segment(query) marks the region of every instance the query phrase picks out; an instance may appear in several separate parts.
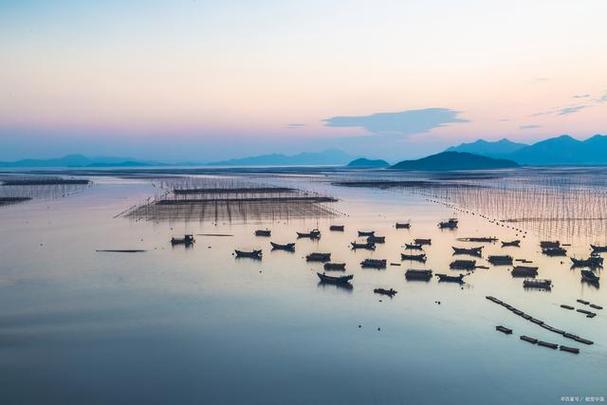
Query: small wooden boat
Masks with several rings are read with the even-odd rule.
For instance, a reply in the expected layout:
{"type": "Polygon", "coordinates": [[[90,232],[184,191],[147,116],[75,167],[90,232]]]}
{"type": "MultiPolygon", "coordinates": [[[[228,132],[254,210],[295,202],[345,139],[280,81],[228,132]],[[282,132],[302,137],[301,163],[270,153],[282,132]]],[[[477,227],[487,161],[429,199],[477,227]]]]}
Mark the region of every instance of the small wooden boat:
{"type": "Polygon", "coordinates": [[[429,281],[432,277],[432,270],[424,270],[408,269],[405,273],[405,278],[408,280],[416,280],[429,281]]]}
{"type": "Polygon", "coordinates": [[[361,237],[366,237],[373,236],[375,232],[376,231],[358,231],[358,236],[361,237]]]}
{"type": "Polygon", "coordinates": [[[392,298],[393,296],[397,294],[397,291],[391,288],[389,289],[379,288],[377,288],[372,291],[377,294],[386,295],[392,298]]]}
{"type": "Polygon", "coordinates": [[[574,307],[569,305],[563,304],[561,304],[560,307],[568,310],[573,310],[574,308],[574,307]]]}
{"type": "Polygon", "coordinates": [[[325,253],[313,252],[315,253],[311,253],[306,256],[306,261],[309,262],[329,262],[331,259],[331,253],[325,253]]]}
{"type": "Polygon", "coordinates": [[[401,253],[401,260],[408,260],[420,262],[425,263],[427,259],[427,258],[426,254],[407,254],[401,253]]]}
{"type": "Polygon", "coordinates": [[[336,276],[332,276],[326,275],[322,273],[317,273],[318,276],[321,282],[335,284],[348,284],[352,280],[354,276],[352,275],[336,276]]]}
{"type": "Polygon", "coordinates": [[[296,232],[298,238],[299,238],[320,239],[321,235],[320,231],[317,229],[313,229],[313,230],[307,233],[296,232]]]}
{"type": "Polygon", "coordinates": [[[255,236],[262,237],[270,237],[271,235],[271,231],[268,229],[264,229],[266,230],[256,230],[255,232],[255,236]]]}
{"type": "Polygon", "coordinates": [[[570,258],[572,262],[572,267],[583,267],[596,268],[603,267],[603,258],[599,256],[590,256],[589,258],[585,259],[579,259],[572,257],[570,258]]]}
{"type": "Polygon", "coordinates": [[[355,242],[351,242],[351,247],[353,250],[362,249],[370,250],[374,250],[376,249],[376,245],[373,243],[366,241],[368,242],[363,243],[355,242]]]}
{"type": "Polygon", "coordinates": [[[469,242],[484,243],[493,243],[499,240],[495,237],[468,237],[466,238],[459,238],[456,240],[461,241],[469,242]]]}
{"type": "Polygon", "coordinates": [[[590,270],[582,270],[581,275],[581,280],[588,283],[593,284],[599,284],[600,278],[596,275],[590,270]]]}
{"type": "Polygon", "coordinates": [[[513,263],[513,259],[511,256],[507,255],[492,255],[488,257],[488,260],[491,264],[496,265],[512,265],[513,263]]]}
{"type": "Polygon", "coordinates": [[[496,325],[496,330],[501,332],[505,334],[512,334],[512,329],[505,327],[501,325],[497,326],[496,325]]]}
{"type": "Polygon", "coordinates": [[[411,225],[409,222],[403,223],[398,223],[398,221],[395,225],[395,228],[398,229],[410,229],[411,225]]]}
{"type": "Polygon", "coordinates": [[[542,249],[547,248],[557,248],[561,246],[561,245],[560,241],[540,241],[540,246],[542,249]]]}
{"type": "Polygon", "coordinates": [[[557,349],[558,347],[558,345],[554,343],[538,340],[537,345],[540,346],[549,348],[553,349],[557,349]]]}
{"type": "Polygon", "coordinates": [[[460,283],[460,284],[464,283],[463,277],[464,279],[465,274],[460,274],[456,276],[449,275],[445,274],[436,274],[439,280],[439,282],[449,282],[460,283]]]}
{"type": "Polygon", "coordinates": [[[526,341],[530,343],[535,344],[537,343],[538,339],[530,337],[523,335],[519,337],[521,340],[526,341]]]}
{"type": "Polygon", "coordinates": [[[536,277],[538,273],[538,267],[528,266],[515,266],[512,271],[511,273],[512,277],[536,277]]]}
{"type": "Polygon", "coordinates": [[[520,247],[520,240],[514,240],[512,241],[501,241],[502,247],[520,247]]]}
{"type": "Polygon", "coordinates": [[[589,301],[581,299],[577,299],[576,302],[586,305],[589,305],[590,303],[589,301]]]}
{"type": "Polygon", "coordinates": [[[578,348],[568,347],[569,346],[560,345],[559,348],[560,351],[564,351],[576,354],[579,354],[579,350],[578,348]]]}
{"type": "Polygon", "coordinates": [[[560,247],[549,247],[545,248],[542,248],[542,253],[545,255],[553,257],[558,256],[566,256],[567,252],[566,248],[560,247]]]}
{"type": "Polygon", "coordinates": [[[438,223],[438,227],[441,229],[454,229],[458,227],[458,219],[456,218],[449,218],[448,220],[442,221],[438,223]]]}
{"type": "Polygon", "coordinates": [[[450,268],[456,270],[474,270],[476,267],[476,261],[474,260],[456,260],[450,263],[450,268]]]}
{"type": "Polygon", "coordinates": [[[431,245],[431,239],[420,238],[416,238],[415,240],[414,238],[414,243],[420,245],[431,245]]]}
{"type": "Polygon", "coordinates": [[[171,244],[173,245],[177,245],[182,244],[188,246],[192,246],[195,242],[195,240],[192,234],[187,234],[182,238],[178,238],[172,237],[171,240],[171,244]]]}
{"type": "Polygon", "coordinates": [[[593,252],[594,253],[606,253],[607,251],[607,246],[596,245],[592,245],[592,244],[590,245],[593,252]]]}
{"type": "Polygon", "coordinates": [[[343,232],[344,230],[344,225],[331,225],[329,229],[332,231],[343,232]]]}
{"type": "Polygon", "coordinates": [[[337,263],[329,262],[324,264],[324,271],[345,271],[346,267],[346,263],[337,263]]]}
{"type": "Polygon", "coordinates": [[[384,244],[385,242],[385,236],[377,236],[373,235],[368,237],[367,238],[367,242],[372,243],[380,244],[384,244]]]}
{"type": "Polygon", "coordinates": [[[368,268],[385,269],[387,265],[387,260],[383,259],[365,259],[365,260],[361,262],[361,267],[366,268],[368,268]]]}
{"type": "Polygon", "coordinates": [[[281,250],[285,251],[294,252],[295,250],[295,243],[279,244],[274,242],[270,242],[271,245],[273,250],[281,250]]]}
{"type": "Polygon", "coordinates": [[[406,243],[405,245],[405,249],[412,250],[422,250],[423,248],[421,244],[414,243],[410,244],[406,243]]]}
{"type": "Polygon", "coordinates": [[[602,306],[594,304],[589,304],[590,307],[595,309],[602,310],[603,308],[602,306]]]}
{"type": "Polygon", "coordinates": [[[545,279],[537,279],[539,280],[533,279],[527,279],[523,281],[523,287],[526,288],[544,289],[549,290],[551,289],[552,284],[551,280],[545,279]]]}
{"type": "Polygon", "coordinates": [[[453,251],[453,255],[470,255],[480,257],[482,256],[482,251],[483,247],[482,246],[478,247],[466,248],[456,247],[452,246],[453,251]]]}
{"type": "Polygon", "coordinates": [[[262,256],[262,250],[255,250],[249,251],[235,250],[235,254],[237,258],[249,258],[261,260],[262,256]]]}

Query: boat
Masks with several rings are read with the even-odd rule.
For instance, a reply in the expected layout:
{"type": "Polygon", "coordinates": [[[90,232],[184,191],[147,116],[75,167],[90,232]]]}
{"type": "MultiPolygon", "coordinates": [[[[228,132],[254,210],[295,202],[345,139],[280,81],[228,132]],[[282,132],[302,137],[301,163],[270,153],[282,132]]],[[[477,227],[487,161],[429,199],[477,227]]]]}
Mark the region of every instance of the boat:
{"type": "Polygon", "coordinates": [[[505,334],[512,334],[512,329],[505,327],[501,325],[497,326],[496,325],[496,330],[501,332],[505,334]]]}
{"type": "Polygon", "coordinates": [[[414,238],[414,243],[420,245],[431,245],[431,239],[417,238],[415,240],[414,238]]]}
{"type": "Polygon", "coordinates": [[[427,258],[426,254],[407,254],[401,253],[401,260],[408,260],[421,262],[425,263],[427,259],[427,258]]]}
{"type": "Polygon", "coordinates": [[[327,262],[329,263],[324,263],[324,267],[323,265],[325,271],[345,271],[346,265],[346,263],[339,263],[327,262]]]}
{"type": "Polygon", "coordinates": [[[589,258],[585,259],[579,259],[571,257],[572,265],[571,267],[583,267],[596,268],[603,267],[603,258],[599,256],[590,256],[589,258]]]}
{"type": "Polygon", "coordinates": [[[307,233],[296,232],[298,238],[299,238],[320,239],[321,235],[320,231],[317,229],[313,229],[313,230],[307,233]]]}
{"type": "Polygon", "coordinates": [[[429,281],[432,277],[432,270],[424,270],[408,269],[405,273],[405,278],[408,280],[418,280],[429,281]]]}
{"type": "Polygon", "coordinates": [[[543,289],[550,290],[552,285],[551,280],[545,279],[527,279],[523,281],[523,287],[526,288],[530,288],[543,289]]]}
{"type": "Polygon", "coordinates": [[[547,248],[542,248],[542,253],[548,256],[566,256],[567,252],[566,248],[560,247],[545,247],[547,248]]]}
{"type": "Polygon", "coordinates": [[[393,296],[397,294],[397,291],[391,288],[389,289],[379,288],[377,288],[372,291],[377,294],[386,295],[392,298],[393,296]]]}
{"type": "Polygon", "coordinates": [[[559,348],[560,351],[564,351],[576,354],[579,354],[579,350],[578,348],[568,347],[569,346],[560,345],[559,348]]]}
{"type": "Polygon", "coordinates": [[[375,244],[367,241],[368,242],[363,243],[355,242],[351,242],[351,247],[353,250],[360,249],[375,250],[376,247],[375,244]]]}
{"type": "Polygon", "coordinates": [[[540,246],[542,249],[547,248],[557,248],[561,246],[560,241],[540,241],[540,246]]]}
{"type": "Polygon", "coordinates": [[[441,229],[454,229],[458,227],[458,219],[456,218],[449,218],[448,220],[442,221],[438,223],[438,227],[441,229]]]}
{"type": "Polygon", "coordinates": [[[306,261],[309,262],[327,262],[331,260],[331,253],[324,253],[315,252],[308,254],[306,257],[306,261]]]}
{"type": "Polygon", "coordinates": [[[422,250],[423,248],[421,244],[413,243],[410,244],[406,243],[405,246],[406,249],[411,250],[422,250]]]}
{"type": "Polygon", "coordinates": [[[592,244],[590,245],[593,252],[594,253],[606,253],[607,251],[607,246],[593,245],[592,244]]]}
{"type": "Polygon", "coordinates": [[[334,231],[343,232],[344,230],[344,225],[331,225],[329,229],[331,230],[329,231],[334,231]]]}
{"type": "Polygon", "coordinates": [[[482,246],[478,247],[468,248],[453,247],[452,245],[453,252],[454,250],[453,255],[469,255],[481,257],[483,248],[482,246]]]}
{"type": "Polygon", "coordinates": [[[256,230],[255,232],[255,236],[266,237],[270,237],[271,235],[271,231],[268,229],[264,229],[266,230],[256,230]]]}
{"type": "Polygon", "coordinates": [[[372,243],[382,244],[385,243],[385,236],[377,236],[374,235],[367,237],[367,242],[372,243]]]}
{"type": "Polygon", "coordinates": [[[523,335],[519,337],[521,338],[519,339],[526,341],[530,343],[535,344],[537,343],[538,339],[530,337],[523,335]]]}
{"type": "Polygon", "coordinates": [[[188,246],[192,246],[195,242],[195,240],[192,234],[187,234],[182,238],[178,238],[172,237],[171,240],[171,244],[173,245],[177,245],[182,244],[188,246]]]}
{"type": "Polygon", "coordinates": [[[507,255],[492,255],[488,257],[488,261],[493,265],[512,265],[513,263],[513,259],[511,256],[507,255]]]}
{"type": "Polygon", "coordinates": [[[495,237],[468,237],[466,238],[459,238],[456,240],[461,241],[468,242],[487,243],[493,243],[499,240],[495,237]]]}
{"type": "Polygon", "coordinates": [[[361,267],[366,268],[368,268],[385,269],[387,264],[387,260],[383,259],[365,259],[365,260],[361,262],[361,267]]]}
{"type": "Polygon", "coordinates": [[[358,236],[361,237],[365,237],[374,236],[375,231],[358,231],[358,236]]]}
{"type": "Polygon", "coordinates": [[[439,280],[439,282],[448,282],[463,283],[463,277],[466,275],[462,273],[456,276],[454,276],[446,274],[436,274],[439,280]]]}
{"type": "Polygon", "coordinates": [[[514,240],[512,241],[501,241],[502,247],[520,247],[520,240],[514,240]]]}
{"type": "Polygon", "coordinates": [[[239,258],[248,258],[259,259],[259,261],[262,257],[262,250],[255,250],[249,251],[235,250],[236,257],[239,258]]]}
{"type": "Polygon", "coordinates": [[[450,268],[456,270],[474,270],[476,267],[476,261],[474,260],[456,260],[450,263],[450,268]]]}
{"type": "Polygon", "coordinates": [[[582,270],[581,273],[581,280],[588,283],[593,284],[599,284],[599,280],[601,279],[590,270],[582,270]]]}
{"type": "Polygon", "coordinates": [[[528,266],[514,266],[513,270],[511,272],[512,277],[536,277],[538,273],[538,267],[528,266]]]}
{"type": "Polygon", "coordinates": [[[398,223],[398,221],[395,225],[395,228],[398,229],[410,229],[411,225],[409,222],[403,223],[398,223]]]}
{"type": "Polygon", "coordinates": [[[292,252],[296,251],[295,250],[295,243],[279,244],[274,242],[270,242],[271,245],[273,250],[282,250],[292,252]]]}
{"type": "Polygon", "coordinates": [[[348,284],[352,280],[354,276],[352,275],[336,276],[332,276],[326,275],[322,273],[317,273],[318,276],[321,282],[327,283],[338,284],[348,284]]]}

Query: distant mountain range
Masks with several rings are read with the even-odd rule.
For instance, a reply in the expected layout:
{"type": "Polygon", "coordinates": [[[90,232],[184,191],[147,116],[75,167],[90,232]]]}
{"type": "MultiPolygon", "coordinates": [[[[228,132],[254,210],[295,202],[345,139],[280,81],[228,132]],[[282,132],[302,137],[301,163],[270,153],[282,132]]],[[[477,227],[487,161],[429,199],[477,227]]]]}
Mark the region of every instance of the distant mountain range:
{"type": "Polygon", "coordinates": [[[305,152],[294,155],[272,154],[262,155],[222,161],[208,163],[208,165],[219,166],[294,166],[298,165],[303,166],[345,165],[352,160],[351,156],[340,150],[336,149],[330,149],[319,152],[305,152]]]}
{"type": "Polygon", "coordinates": [[[562,135],[528,145],[512,142],[505,139],[495,142],[481,140],[471,143],[466,143],[446,149],[448,151],[467,152],[489,157],[509,159],[523,165],[547,166],[554,165],[607,165],[607,135],[595,135],[583,141],[575,139],[568,135],[562,135]]]}
{"type": "Polygon", "coordinates": [[[397,170],[422,171],[439,171],[462,170],[485,170],[511,168],[520,166],[515,162],[510,160],[493,158],[465,152],[459,152],[447,151],[415,160],[408,160],[400,162],[390,167],[390,169],[397,170]]]}
{"type": "Polygon", "coordinates": [[[0,167],[29,168],[69,167],[115,167],[154,166],[163,164],[157,162],[139,161],[132,158],[118,157],[87,157],[82,155],[74,154],[59,158],[47,159],[26,159],[9,162],[0,162],[0,167]]]}
{"type": "Polygon", "coordinates": [[[347,166],[349,168],[385,168],[391,165],[386,161],[381,159],[375,159],[375,160],[364,158],[358,158],[348,163],[347,166]]]}

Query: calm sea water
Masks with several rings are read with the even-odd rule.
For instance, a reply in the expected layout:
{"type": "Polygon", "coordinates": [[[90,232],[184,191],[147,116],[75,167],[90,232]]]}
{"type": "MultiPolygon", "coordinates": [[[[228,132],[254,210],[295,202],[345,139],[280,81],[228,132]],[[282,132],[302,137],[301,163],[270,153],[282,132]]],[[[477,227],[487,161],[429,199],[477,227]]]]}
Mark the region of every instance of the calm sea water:
{"type": "MultiPolygon", "coordinates": [[[[288,176],[260,179],[326,193],[340,198],[335,207],[346,215],[334,218],[222,222],[180,221],[150,222],[115,216],[159,191],[146,180],[129,180],[107,177],[93,179],[95,185],[67,198],[37,200],[0,209],[0,363],[1,403],[95,403],[400,404],[472,403],[521,404],[560,403],[563,396],[607,396],[607,321],[603,310],[593,320],[559,307],[560,303],[582,307],[574,301],[580,297],[607,307],[606,291],[580,283],[579,270],[570,270],[568,259],[540,256],[538,243],[544,229],[523,221],[527,234],[491,223],[483,218],[428,201],[428,193],[333,186],[325,176],[288,176]],[[512,279],[508,266],[476,270],[463,286],[436,282],[406,282],[404,275],[406,268],[427,268],[448,274],[452,246],[475,246],[456,241],[456,237],[496,236],[503,240],[523,239],[521,249],[487,245],[483,255],[503,253],[534,260],[540,267],[540,277],[554,280],[552,292],[523,290],[521,279],[512,279]],[[331,251],[334,261],[343,261],[354,278],[352,290],[317,283],[321,265],[306,263],[303,256],[314,251],[331,251]],[[382,270],[360,269],[360,261],[371,256],[399,263],[403,244],[416,237],[432,238],[426,266],[408,262],[382,270]],[[557,327],[593,340],[595,345],[585,346],[536,326],[484,298],[491,294],[557,327]],[[272,241],[295,242],[295,232],[318,227],[322,233],[321,241],[297,240],[296,253],[270,252],[268,238],[255,238],[253,230],[266,226],[272,230],[272,241]],[[388,240],[374,252],[352,251],[347,247],[357,231],[370,229],[388,240]],[[169,238],[187,233],[230,233],[231,237],[197,237],[195,248],[171,247],[169,238]],[[521,334],[582,349],[579,355],[538,347],[518,340],[521,334]],[[233,248],[263,248],[262,262],[233,259],[233,248]],[[460,229],[440,232],[435,223],[454,214],[460,218],[460,229]],[[144,254],[97,253],[95,249],[148,249],[144,254]],[[394,288],[399,293],[392,299],[372,293],[375,287],[394,288]],[[395,221],[412,220],[412,230],[394,230],[395,221]],[[328,232],[331,223],[345,224],[345,233],[328,232]],[[509,337],[494,330],[501,323],[515,332],[509,337]]],[[[590,230],[565,235],[571,255],[588,256],[588,239],[605,237],[590,230]]],[[[450,195],[452,203],[465,204],[476,212],[502,215],[478,194],[450,195]]]]}

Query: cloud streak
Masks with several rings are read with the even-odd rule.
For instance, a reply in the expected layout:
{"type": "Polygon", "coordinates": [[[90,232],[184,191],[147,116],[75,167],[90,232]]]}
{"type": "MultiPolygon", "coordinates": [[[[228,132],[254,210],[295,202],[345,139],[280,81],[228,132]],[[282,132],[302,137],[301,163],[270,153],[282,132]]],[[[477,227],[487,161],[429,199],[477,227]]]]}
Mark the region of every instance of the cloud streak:
{"type": "Polygon", "coordinates": [[[531,124],[527,125],[522,125],[518,128],[522,130],[533,129],[541,128],[541,126],[539,125],[534,124],[531,124]]]}
{"type": "Polygon", "coordinates": [[[588,107],[588,105],[578,105],[576,106],[570,106],[562,108],[557,111],[557,115],[559,115],[559,116],[572,114],[580,111],[588,107]]]}
{"type": "Polygon", "coordinates": [[[371,133],[385,135],[396,135],[405,136],[429,132],[433,129],[454,123],[458,123],[469,122],[465,119],[459,118],[460,111],[444,108],[427,108],[425,109],[407,110],[399,112],[383,112],[362,116],[336,116],[323,120],[325,126],[329,127],[352,128],[350,127],[362,128],[371,133]]]}

